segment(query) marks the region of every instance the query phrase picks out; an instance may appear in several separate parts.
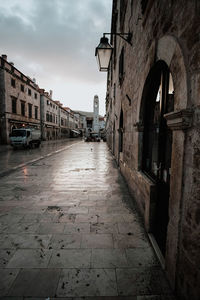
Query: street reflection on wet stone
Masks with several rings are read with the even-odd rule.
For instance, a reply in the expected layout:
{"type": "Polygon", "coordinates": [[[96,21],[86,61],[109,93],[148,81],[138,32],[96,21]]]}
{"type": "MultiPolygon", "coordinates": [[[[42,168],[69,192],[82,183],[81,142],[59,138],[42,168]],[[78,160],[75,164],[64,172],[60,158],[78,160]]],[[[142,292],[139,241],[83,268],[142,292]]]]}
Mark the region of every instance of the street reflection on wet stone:
{"type": "Polygon", "coordinates": [[[54,140],[48,141],[43,141],[41,146],[38,148],[29,148],[23,149],[25,148],[21,147],[14,149],[9,145],[1,145],[0,150],[0,175],[5,173],[9,169],[14,168],[22,164],[24,164],[34,160],[38,160],[38,158],[46,157],[47,156],[52,154],[53,153],[61,151],[66,148],[67,148],[75,143],[79,143],[81,140],[77,138],[75,139],[71,138],[73,139],[54,140]]]}
{"type": "Polygon", "coordinates": [[[0,227],[1,231],[0,240],[0,296],[5,299],[66,299],[85,297],[85,299],[107,299],[166,300],[173,299],[167,281],[150,245],[133,200],[105,143],[88,143],[80,142],[61,152],[25,166],[19,170],[1,178],[0,183],[0,227]]]}

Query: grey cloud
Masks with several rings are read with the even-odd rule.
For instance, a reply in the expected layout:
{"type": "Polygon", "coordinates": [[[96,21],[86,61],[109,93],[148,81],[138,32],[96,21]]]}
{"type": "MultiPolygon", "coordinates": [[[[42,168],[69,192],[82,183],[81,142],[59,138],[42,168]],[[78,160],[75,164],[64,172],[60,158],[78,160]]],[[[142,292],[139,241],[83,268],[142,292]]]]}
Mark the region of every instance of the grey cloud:
{"type": "Polygon", "coordinates": [[[11,54],[21,56],[38,64],[42,64],[45,72],[54,72],[67,79],[71,77],[92,82],[96,80],[101,80],[96,71],[97,68],[94,56],[94,50],[103,31],[110,30],[110,11],[108,8],[111,4],[111,0],[78,0],[74,1],[68,0],[34,0],[31,13],[27,17],[29,22],[24,22],[24,18],[20,18],[20,14],[15,15],[15,10],[12,15],[5,15],[2,9],[0,12],[0,25],[1,49],[3,52],[3,44],[9,50],[11,54]]]}

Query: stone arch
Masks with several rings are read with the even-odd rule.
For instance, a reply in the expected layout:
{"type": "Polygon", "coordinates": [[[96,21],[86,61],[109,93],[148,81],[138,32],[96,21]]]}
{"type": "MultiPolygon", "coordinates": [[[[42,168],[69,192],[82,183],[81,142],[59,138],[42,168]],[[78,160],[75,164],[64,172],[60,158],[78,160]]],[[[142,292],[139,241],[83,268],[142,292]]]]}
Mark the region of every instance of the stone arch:
{"type": "MultiPolygon", "coordinates": [[[[149,72],[146,78],[143,89],[138,114],[138,121],[136,125],[139,135],[138,134],[139,147],[138,168],[141,169],[141,156],[143,144],[143,117],[145,102],[147,99],[149,79],[153,74],[155,66],[160,62],[162,62],[166,64],[172,76],[174,88],[174,111],[166,115],[167,124],[172,131],[173,137],[172,149],[170,190],[169,209],[169,219],[167,235],[167,244],[165,264],[167,273],[172,286],[175,286],[177,270],[176,267],[177,258],[179,254],[178,247],[178,243],[180,236],[180,231],[179,224],[181,217],[182,196],[183,190],[182,184],[183,176],[184,152],[185,131],[184,130],[190,127],[190,113],[187,109],[188,103],[188,78],[187,74],[186,61],[184,57],[184,52],[177,40],[172,36],[167,35],[159,39],[155,45],[154,50],[155,51],[154,62],[153,58],[149,65],[149,72]]],[[[146,228],[151,228],[151,222],[150,218],[154,204],[150,193],[150,197],[145,204],[145,220],[146,228]]],[[[153,191],[154,186],[152,183],[148,183],[153,191]]]]}
{"type": "Polygon", "coordinates": [[[156,54],[156,61],[162,60],[163,61],[167,64],[170,71],[172,75],[173,79],[175,94],[175,106],[174,111],[184,109],[188,108],[187,107],[188,97],[188,93],[187,74],[185,61],[183,51],[180,45],[177,40],[173,37],[168,35],[169,36],[165,36],[158,40],[156,54]],[[176,91],[180,91],[177,94],[176,91]]]}
{"type": "Polygon", "coordinates": [[[155,44],[155,41],[152,42],[155,54],[151,61],[149,63],[148,73],[145,80],[138,109],[138,122],[134,125],[136,125],[136,129],[139,133],[138,137],[140,142],[138,152],[138,169],[141,170],[141,156],[142,148],[141,141],[143,137],[143,117],[146,94],[148,90],[149,79],[152,77],[152,73],[154,72],[154,68],[157,63],[161,61],[167,65],[169,69],[172,76],[174,87],[175,94],[174,97],[174,112],[188,109],[187,108],[188,100],[188,85],[187,76],[186,65],[183,52],[180,45],[177,40],[172,36],[168,35],[161,37],[155,44]]]}
{"type": "Polygon", "coordinates": [[[146,79],[144,83],[142,94],[139,105],[138,114],[138,119],[137,126],[141,127],[142,118],[142,112],[145,95],[144,96],[145,90],[145,85],[152,69],[155,64],[159,61],[165,62],[169,69],[172,75],[175,93],[175,104],[174,111],[188,108],[187,107],[188,101],[188,86],[186,65],[183,51],[180,45],[177,40],[172,36],[169,35],[161,37],[155,44],[155,41],[152,42],[152,47],[154,50],[155,55],[151,57],[151,61],[149,61],[146,79]],[[176,93],[177,90],[180,93],[176,93]]]}

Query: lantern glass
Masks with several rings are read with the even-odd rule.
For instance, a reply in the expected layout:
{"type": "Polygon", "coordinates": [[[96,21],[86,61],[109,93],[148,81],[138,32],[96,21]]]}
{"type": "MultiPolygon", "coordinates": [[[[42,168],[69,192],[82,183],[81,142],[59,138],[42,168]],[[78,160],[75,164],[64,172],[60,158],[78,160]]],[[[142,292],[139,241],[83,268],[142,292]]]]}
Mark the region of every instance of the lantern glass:
{"type": "Polygon", "coordinates": [[[112,47],[108,42],[108,39],[104,37],[102,37],[100,43],[96,49],[96,53],[95,53],[97,60],[97,61],[99,68],[100,71],[108,71],[108,69],[112,53],[113,48],[112,47]]]}

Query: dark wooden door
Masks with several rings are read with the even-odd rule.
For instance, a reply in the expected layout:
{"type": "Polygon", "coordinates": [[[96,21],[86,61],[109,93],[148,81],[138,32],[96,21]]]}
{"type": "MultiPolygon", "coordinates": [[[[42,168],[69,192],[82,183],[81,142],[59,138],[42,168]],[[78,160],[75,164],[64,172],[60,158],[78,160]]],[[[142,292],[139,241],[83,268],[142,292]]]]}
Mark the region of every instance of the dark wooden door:
{"type": "Polygon", "coordinates": [[[172,78],[168,68],[165,63],[159,63],[152,73],[147,86],[145,108],[144,131],[143,156],[143,170],[152,180],[156,185],[155,212],[153,226],[153,234],[162,253],[165,255],[168,220],[169,197],[170,187],[171,159],[172,135],[171,131],[167,127],[166,120],[165,122],[164,114],[173,110],[173,102],[174,96],[172,78]]]}

